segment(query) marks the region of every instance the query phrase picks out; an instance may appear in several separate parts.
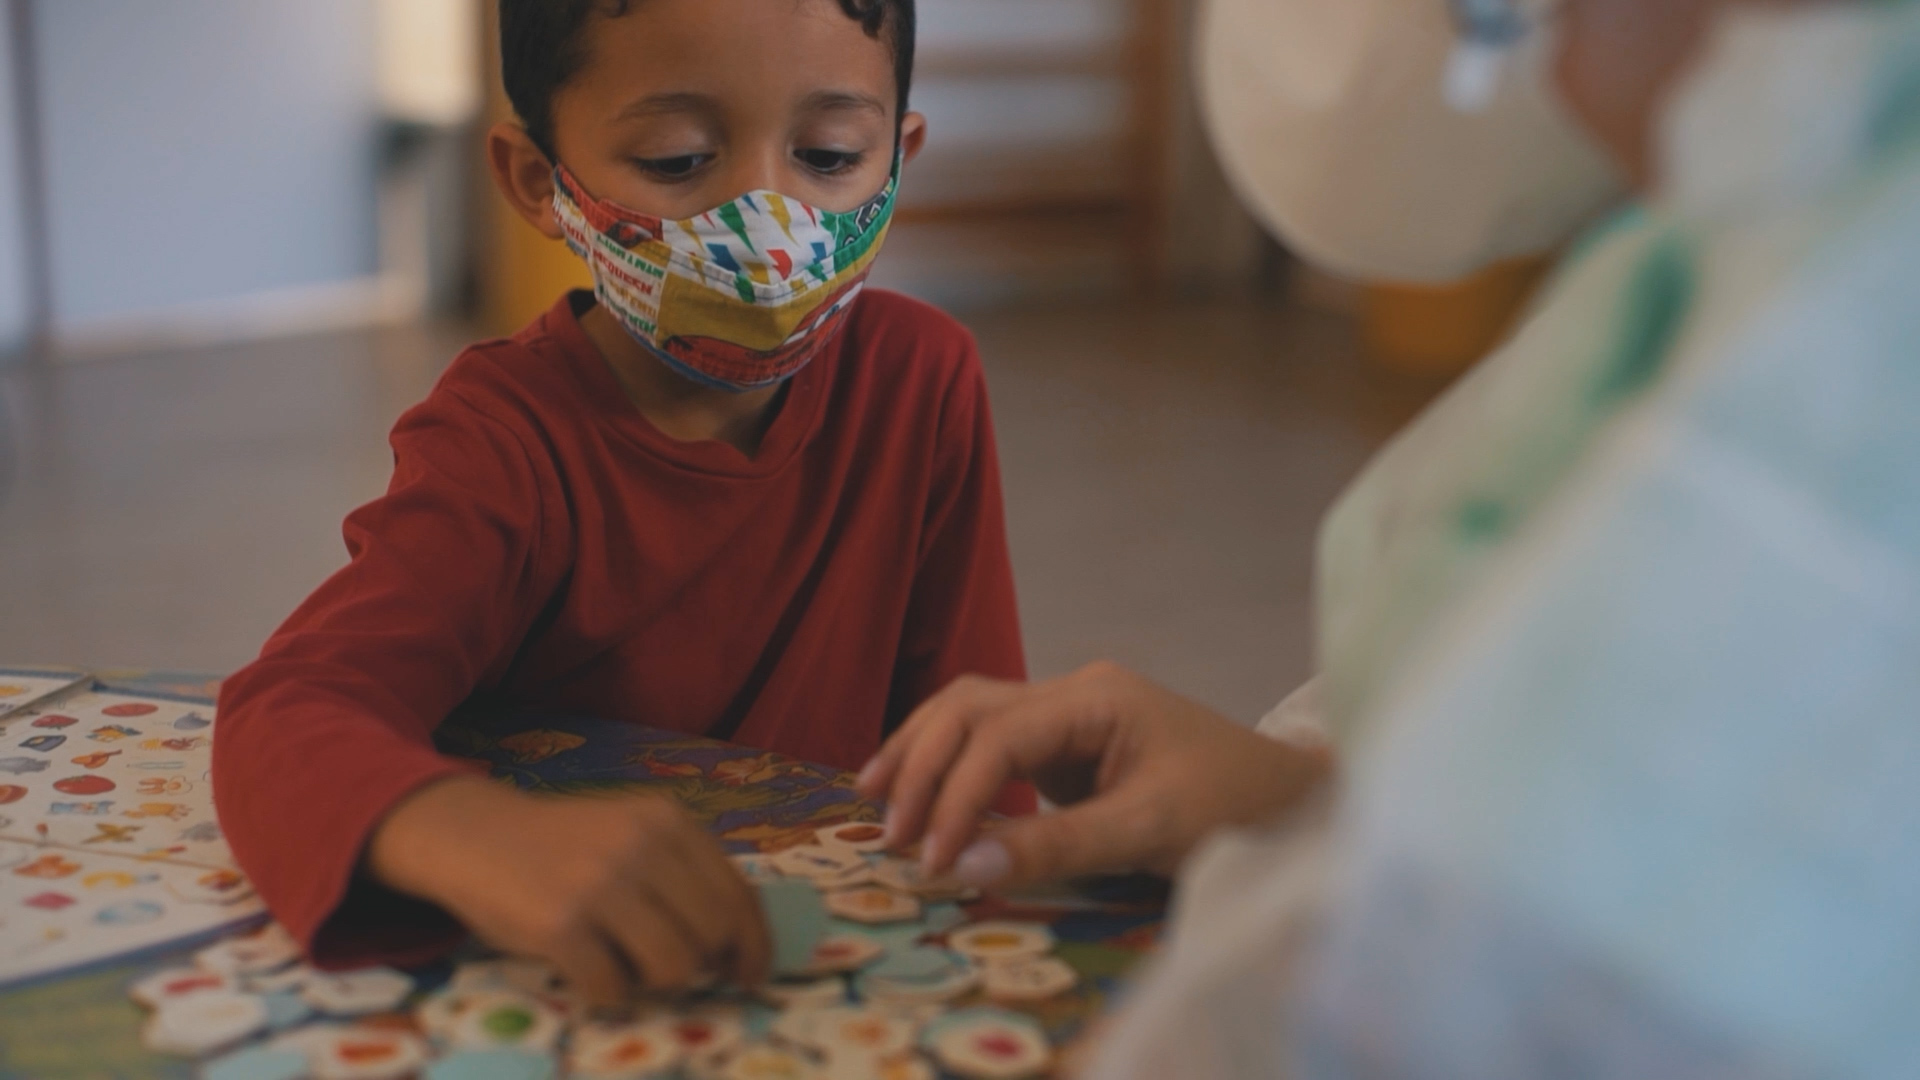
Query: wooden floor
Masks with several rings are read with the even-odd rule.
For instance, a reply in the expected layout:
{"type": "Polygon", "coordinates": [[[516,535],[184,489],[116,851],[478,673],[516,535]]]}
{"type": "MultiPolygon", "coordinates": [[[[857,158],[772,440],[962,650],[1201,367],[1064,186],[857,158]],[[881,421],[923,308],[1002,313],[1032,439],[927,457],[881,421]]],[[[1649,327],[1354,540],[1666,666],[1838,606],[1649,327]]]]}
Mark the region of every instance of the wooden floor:
{"type": "MultiPolygon", "coordinates": [[[[1058,673],[1100,656],[1120,658],[1243,719],[1251,720],[1310,671],[1310,560],[1316,521],[1340,487],[1433,390],[1378,375],[1357,359],[1351,325],[1325,312],[1246,301],[1162,306],[1112,302],[971,314],[992,382],[1030,657],[1036,676],[1058,673]]],[[[345,557],[337,528],[346,511],[381,492],[390,464],[384,433],[400,411],[423,395],[466,336],[458,327],[415,327],[0,371],[0,661],[230,670],[248,660],[278,621],[345,557]]]]}

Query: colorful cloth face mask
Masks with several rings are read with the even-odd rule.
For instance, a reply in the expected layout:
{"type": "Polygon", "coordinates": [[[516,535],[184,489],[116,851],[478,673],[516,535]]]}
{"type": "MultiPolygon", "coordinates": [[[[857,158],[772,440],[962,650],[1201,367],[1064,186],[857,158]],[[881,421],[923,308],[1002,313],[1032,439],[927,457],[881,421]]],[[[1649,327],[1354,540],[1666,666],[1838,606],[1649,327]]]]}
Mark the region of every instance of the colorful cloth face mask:
{"type": "Polygon", "coordinates": [[[901,159],[897,156],[886,187],[861,207],[842,213],[824,211],[771,191],[754,191],[689,220],[665,220],[593,198],[563,165],[555,169],[554,209],[571,249],[589,263],[598,299],[639,342],[684,376],[707,385],[741,392],[778,383],[805,366],[833,336],[862,287],[888,229],[894,209],[901,159]]]}

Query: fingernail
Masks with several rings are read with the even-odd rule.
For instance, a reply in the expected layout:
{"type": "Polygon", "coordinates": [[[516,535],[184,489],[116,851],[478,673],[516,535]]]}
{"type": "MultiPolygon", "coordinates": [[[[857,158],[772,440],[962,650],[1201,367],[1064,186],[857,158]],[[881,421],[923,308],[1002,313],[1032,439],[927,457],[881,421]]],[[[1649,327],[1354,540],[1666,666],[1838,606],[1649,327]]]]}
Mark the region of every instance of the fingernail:
{"type": "Polygon", "coordinates": [[[878,767],[879,761],[877,757],[869,760],[857,774],[855,787],[864,788],[878,767]]]}
{"type": "Polygon", "coordinates": [[[983,839],[977,841],[962,852],[954,864],[953,876],[966,885],[978,888],[990,887],[1005,879],[1012,871],[1011,855],[1003,844],[994,839],[983,839]]]}

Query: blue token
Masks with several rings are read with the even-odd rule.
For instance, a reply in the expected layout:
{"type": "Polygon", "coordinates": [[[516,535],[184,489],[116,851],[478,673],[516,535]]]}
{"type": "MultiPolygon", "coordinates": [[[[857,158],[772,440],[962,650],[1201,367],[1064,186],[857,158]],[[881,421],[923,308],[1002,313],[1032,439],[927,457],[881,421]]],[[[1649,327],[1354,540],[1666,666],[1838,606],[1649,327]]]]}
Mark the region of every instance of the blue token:
{"type": "Polygon", "coordinates": [[[819,943],[827,935],[830,921],[820,894],[811,883],[787,879],[758,885],[762,909],[767,918],[774,942],[774,972],[779,973],[805,972],[819,943]]]}
{"type": "Polygon", "coordinates": [[[309,1074],[309,1063],[306,1054],[293,1050],[255,1047],[246,1049],[208,1063],[200,1074],[204,1080],[300,1080],[309,1074]]]}
{"type": "Polygon", "coordinates": [[[433,1063],[423,1073],[424,1080],[553,1080],[557,1073],[554,1060],[550,1055],[508,1050],[458,1052],[433,1063]]]}
{"type": "Polygon", "coordinates": [[[885,978],[914,980],[935,978],[964,967],[965,962],[955,954],[944,949],[932,947],[912,947],[891,951],[877,963],[867,968],[865,973],[885,978]]]}
{"type": "Polygon", "coordinates": [[[305,1001],[297,990],[262,995],[262,1000],[267,1010],[269,1028],[276,1033],[303,1023],[315,1015],[314,1009],[305,1001]]]}

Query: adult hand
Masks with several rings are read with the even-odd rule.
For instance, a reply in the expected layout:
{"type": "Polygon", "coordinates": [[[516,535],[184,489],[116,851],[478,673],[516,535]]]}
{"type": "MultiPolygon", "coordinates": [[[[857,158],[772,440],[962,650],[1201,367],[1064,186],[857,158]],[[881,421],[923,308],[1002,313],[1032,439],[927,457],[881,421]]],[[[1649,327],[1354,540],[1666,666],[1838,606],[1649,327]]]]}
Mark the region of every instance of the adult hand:
{"type": "Polygon", "coordinates": [[[1142,870],[1171,873],[1201,839],[1222,826],[1264,823],[1300,802],[1332,774],[1331,751],[1270,740],[1114,664],[1099,663],[1056,681],[1027,685],[966,676],[918,709],[864,769],[858,785],[864,795],[890,801],[886,840],[895,849],[923,840],[923,861],[929,873],[953,872],[969,885],[1017,885],[1090,873],[1142,870]],[[1062,811],[1015,820],[976,840],[982,820],[1004,783],[1028,779],[1062,811]]]}
{"type": "Polygon", "coordinates": [[[636,988],[684,989],[706,973],[727,975],[749,986],[764,980],[770,963],[771,939],[756,894],[706,831],[677,805],[660,797],[569,799],[532,796],[479,778],[462,777],[433,784],[398,805],[373,834],[366,862],[373,877],[392,888],[440,905],[495,948],[552,962],[594,1004],[619,1004],[636,988]]]}

